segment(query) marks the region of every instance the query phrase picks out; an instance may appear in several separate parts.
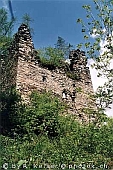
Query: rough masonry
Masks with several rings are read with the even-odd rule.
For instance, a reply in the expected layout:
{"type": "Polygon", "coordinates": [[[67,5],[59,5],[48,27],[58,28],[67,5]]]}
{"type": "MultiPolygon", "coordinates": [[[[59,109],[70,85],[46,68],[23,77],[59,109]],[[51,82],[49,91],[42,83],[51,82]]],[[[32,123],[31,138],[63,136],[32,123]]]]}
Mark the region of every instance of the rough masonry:
{"type": "Polygon", "coordinates": [[[2,62],[2,76],[3,74],[2,79],[4,83],[4,88],[8,88],[8,86],[15,86],[18,91],[19,91],[25,102],[29,101],[29,96],[33,90],[36,90],[40,92],[44,91],[51,91],[54,95],[59,97],[60,100],[62,100],[67,103],[68,107],[67,112],[75,115],[79,118],[85,120],[88,118],[84,112],[84,109],[87,108],[94,107],[94,101],[92,101],[89,94],[93,94],[93,89],[89,69],[87,66],[87,59],[86,59],[84,51],[80,51],[79,49],[71,51],[69,57],[70,63],[69,65],[70,71],[73,74],[77,75],[77,79],[73,79],[68,76],[64,69],[60,69],[50,70],[46,68],[41,67],[38,61],[36,60],[35,59],[36,53],[28,27],[24,24],[22,24],[19,28],[17,34],[16,32],[14,40],[13,42],[9,49],[9,55],[7,60],[9,60],[11,64],[3,64],[5,62],[2,62]],[[11,75],[10,77],[11,73],[13,73],[12,76],[11,75]]]}

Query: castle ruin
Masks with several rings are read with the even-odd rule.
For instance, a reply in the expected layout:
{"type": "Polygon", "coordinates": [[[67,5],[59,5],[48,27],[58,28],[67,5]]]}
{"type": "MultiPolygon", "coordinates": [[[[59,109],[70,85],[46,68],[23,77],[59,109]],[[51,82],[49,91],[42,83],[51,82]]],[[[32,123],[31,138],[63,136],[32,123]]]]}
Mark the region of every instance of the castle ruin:
{"type": "Polygon", "coordinates": [[[87,66],[87,60],[84,52],[79,50],[75,50],[71,51],[69,56],[70,62],[69,67],[72,74],[77,75],[77,78],[75,79],[70,78],[67,74],[64,69],[61,69],[57,68],[53,70],[50,70],[46,68],[41,67],[39,63],[35,60],[36,54],[30,33],[29,29],[28,28],[25,24],[22,24],[19,28],[17,33],[15,35],[14,40],[9,49],[9,54],[7,58],[7,61],[2,60],[1,65],[2,69],[1,80],[2,89],[6,89],[12,86],[16,87],[17,91],[18,90],[25,102],[27,102],[29,97],[28,97],[31,93],[32,91],[36,90],[40,92],[44,91],[51,91],[54,95],[59,97],[59,99],[64,101],[68,105],[68,109],[67,112],[75,115],[81,119],[87,119],[87,117],[84,112],[84,109],[87,108],[94,107],[94,101],[90,98],[90,94],[93,94],[93,89],[89,69],[87,66]]]}

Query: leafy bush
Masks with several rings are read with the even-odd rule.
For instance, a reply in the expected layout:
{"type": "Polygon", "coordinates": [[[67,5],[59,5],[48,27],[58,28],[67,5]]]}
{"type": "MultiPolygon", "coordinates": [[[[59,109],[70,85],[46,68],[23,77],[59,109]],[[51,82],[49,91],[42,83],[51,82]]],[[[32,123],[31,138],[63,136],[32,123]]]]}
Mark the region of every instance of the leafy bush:
{"type": "MultiPolygon", "coordinates": [[[[112,166],[113,156],[113,145],[112,147],[113,139],[113,127],[112,129],[113,124],[113,120],[108,120],[107,125],[103,125],[99,128],[100,127],[94,127],[92,123],[90,126],[85,126],[81,125],[72,118],[73,117],[68,116],[64,117],[65,116],[61,116],[59,120],[61,131],[60,136],[59,138],[55,138],[52,140],[46,135],[45,134],[37,136],[32,134],[32,136],[30,140],[24,138],[20,138],[12,139],[8,137],[1,136],[1,143],[2,141],[1,150],[1,156],[2,160],[1,161],[1,165],[3,165],[5,161],[6,162],[10,164],[8,165],[15,164],[15,165],[20,164],[22,167],[22,163],[26,162],[27,168],[28,166],[27,170],[34,169],[34,168],[39,169],[39,165],[45,166],[46,167],[42,169],[47,169],[47,165],[58,165],[58,168],[53,168],[55,169],[59,169],[60,170],[62,165],[65,164],[68,170],[68,165],[72,165],[76,164],[76,166],[81,164],[84,165],[92,164],[96,167],[98,167],[104,163],[108,166],[108,164],[112,166]]],[[[98,169],[102,169],[104,168],[100,168],[98,169]]]]}
{"type": "Polygon", "coordinates": [[[51,70],[55,69],[57,67],[61,67],[63,63],[64,57],[64,55],[62,51],[58,49],[50,47],[48,47],[41,50],[38,50],[38,56],[35,58],[38,58],[38,61],[40,57],[40,62],[41,66],[45,67],[51,70]]]}
{"type": "Polygon", "coordinates": [[[13,87],[11,88],[10,88],[0,93],[1,102],[0,113],[1,120],[0,124],[1,122],[1,126],[0,128],[1,128],[0,132],[4,134],[7,134],[11,132],[11,129],[15,126],[16,120],[14,123],[12,120],[12,113],[14,117],[14,114],[16,118],[17,117],[16,119],[18,119],[18,114],[17,116],[18,109],[19,111],[22,105],[21,102],[21,98],[19,94],[18,95],[16,91],[13,87]]]}
{"type": "Polygon", "coordinates": [[[23,111],[21,107],[20,111],[19,109],[17,115],[12,114],[12,121],[17,124],[16,129],[21,129],[21,132],[19,133],[22,133],[22,131],[30,135],[30,134],[34,133],[37,135],[41,134],[45,134],[49,136],[50,137],[56,137],[58,136],[60,132],[58,131],[60,130],[58,121],[59,115],[63,110],[64,108],[63,104],[61,104],[57,98],[53,97],[51,93],[45,93],[45,92],[41,94],[34,92],[33,92],[30,97],[31,104],[25,107],[23,111]]]}
{"type": "Polygon", "coordinates": [[[20,169],[23,169],[23,164],[27,166],[26,170],[41,169],[47,169],[49,165],[57,165],[57,168],[49,168],[52,169],[62,169],[62,165],[67,165],[65,169],[69,169],[68,164],[74,166],[74,164],[78,165],[83,164],[87,165],[89,162],[93,164],[98,167],[104,163],[112,168],[113,154],[113,123],[113,119],[106,119],[106,123],[102,123],[98,126],[95,126],[92,122],[88,125],[83,125],[76,121],[72,115],[65,115],[61,114],[64,109],[64,104],[60,103],[58,99],[52,96],[51,93],[44,93],[40,94],[35,92],[33,92],[30,98],[31,104],[29,105],[19,105],[18,104],[18,108],[14,109],[10,116],[10,120],[12,124],[12,128],[17,135],[13,136],[13,138],[1,135],[1,158],[0,163],[2,168],[4,163],[8,163],[8,168],[11,169],[10,165],[20,166],[20,169]],[[42,168],[39,168],[39,165],[42,165],[42,168]]]}

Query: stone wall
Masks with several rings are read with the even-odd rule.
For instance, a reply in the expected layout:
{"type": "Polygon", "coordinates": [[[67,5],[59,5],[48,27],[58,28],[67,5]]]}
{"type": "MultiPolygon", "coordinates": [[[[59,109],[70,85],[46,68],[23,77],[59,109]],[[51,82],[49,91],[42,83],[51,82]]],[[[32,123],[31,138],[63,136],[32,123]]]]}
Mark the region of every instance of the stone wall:
{"type": "Polygon", "coordinates": [[[20,92],[25,100],[28,101],[28,95],[32,92],[30,91],[36,90],[40,91],[40,92],[45,90],[48,91],[52,91],[52,93],[56,96],[57,96],[62,100],[66,102],[69,107],[68,112],[72,114],[76,114],[76,115],[80,116],[83,114],[82,109],[90,107],[92,105],[91,102],[92,102],[90,98],[89,99],[89,94],[93,93],[92,89],[92,85],[91,85],[88,80],[88,84],[87,81],[81,81],[73,80],[66,75],[65,71],[57,69],[52,71],[49,70],[41,67],[40,68],[39,64],[34,65],[36,64],[34,62],[22,60],[22,58],[19,58],[18,64],[17,77],[17,88],[20,92]]]}
{"type": "Polygon", "coordinates": [[[16,79],[17,73],[18,61],[19,57],[30,59],[30,58],[33,54],[34,47],[33,44],[31,37],[30,32],[26,25],[24,24],[22,24],[18,30],[14,37],[14,40],[7,51],[8,51],[6,55],[7,56],[1,56],[0,67],[0,76],[1,76],[0,80],[0,84],[2,91],[3,91],[13,86],[16,86],[16,79]]]}
{"type": "Polygon", "coordinates": [[[42,90],[50,91],[61,100],[65,101],[67,103],[68,107],[67,112],[75,115],[81,119],[87,119],[87,117],[84,113],[83,108],[95,107],[94,106],[93,102],[88,95],[93,93],[93,91],[92,84],[90,74],[88,67],[86,67],[87,61],[84,55],[85,55],[83,51],[77,50],[72,50],[69,57],[70,61],[70,71],[72,74],[76,74],[79,78],[74,80],[70,78],[67,74],[64,69],[61,69],[49,70],[46,68],[42,68],[39,63],[35,61],[35,57],[36,53],[35,52],[34,47],[28,27],[24,24],[22,24],[18,30],[18,32],[15,36],[14,42],[11,48],[10,49],[10,53],[13,53],[13,57],[16,58],[16,64],[18,60],[18,64],[15,65],[15,73],[16,73],[14,77],[15,78],[16,88],[20,93],[22,96],[25,102],[28,102],[31,91],[36,90],[41,92],[42,90]]]}
{"type": "Polygon", "coordinates": [[[11,89],[11,88],[16,86],[16,82],[17,70],[18,60],[17,56],[13,55],[10,53],[10,54],[5,55],[7,56],[1,56],[0,67],[0,88],[1,92],[3,92],[9,89],[11,89]]]}

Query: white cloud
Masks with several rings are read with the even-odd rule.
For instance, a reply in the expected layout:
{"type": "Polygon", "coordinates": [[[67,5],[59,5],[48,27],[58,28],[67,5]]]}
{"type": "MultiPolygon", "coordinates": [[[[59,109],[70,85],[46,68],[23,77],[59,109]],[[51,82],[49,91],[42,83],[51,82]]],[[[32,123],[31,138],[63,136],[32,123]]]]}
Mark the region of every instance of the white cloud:
{"type": "Polygon", "coordinates": [[[106,40],[101,40],[100,44],[101,50],[100,51],[100,55],[105,54],[103,53],[109,50],[105,47],[108,45],[108,44],[106,40]]]}
{"type": "MultiPolygon", "coordinates": [[[[88,65],[90,69],[91,76],[93,87],[95,93],[96,91],[99,86],[103,86],[106,81],[107,83],[107,78],[104,78],[104,76],[102,77],[97,77],[98,73],[96,69],[91,67],[91,65],[95,64],[94,63],[94,60],[93,59],[89,59],[88,61],[88,65]]],[[[100,41],[100,55],[101,57],[104,53],[105,55],[105,52],[107,52],[110,54],[106,54],[109,56],[110,62],[109,69],[113,69],[113,55],[112,55],[108,52],[110,51],[107,47],[108,43],[109,45],[109,39],[108,41],[106,36],[105,39],[100,41]]],[[[111,109],[106,109],[105,113],[109,116],[111,117],[112,116],[113,118],[113,103],[110,105],[111,109]]],[[[92,34],[90,35],[92,38],[96,38],[98,35],[98,31],[95,29],[94,29],[92,34]]],[[[109,35],[109,38],[111,38],[110,42],[113,47],[113,32],[112,30],[112,34],[109,35]]],[[[105,35],[106,35],[106,30],[105,28],[102,30],[105,35]]]]}
{"type": "Polygon", "coordinates": [[[106,109],[106,113],[109,117],[113,117],[113,104],[110,105],[111,109],[106,109]]]}
{"type": "MultiPolygon", "coordinates": [[[[91,67],[92,64],[94,64],[94,60],[93,59],[89,59],[88,62],[88,64],[90,71],[92,81],[94,92],[96,92],[96,91],[99,86],[103,86],[104,84],[107,80],[107,78],[99,77],[97,77],[98,72],[97,71],[96,69],[91,67]]],[[[109,106],[111,106],[111,109],[106,109],[105,113],[110,117],[113,117],[113,104],[109,106]]],[[[110,63],[110,67],[113,68],[113,58],[110,63]]]]}
{"type": "Polygon", "coordinates": [[[96,69],[91,67],[91,64],[92,66],[94,64],[94,60],[93,59],[89,59],[88,62],[88,64],[90,71],[92,82],[94,91],[95,93],[98,87],[103,85],[107,80],[106,78],[101,77],[97,77],[98,73],[96,69]]]}
{"type": "MultiPolygon", "coordinates": [[[[90,37],[93,38],[95,38],[99,36],[101,34],[99,34],[97,29],[93,29],[92,33],[90,33],[90,37]]],[[[105,27],[104,29],[103,27],[102,32],[105,33],[106,31],[105,27]]]]}
{"type": "MultiPolygon", "coordinates": [[[[94,30],[93,28],[92,34],[90,31],[90,37],[94,39],[95,38],[97,38],[100,34],[96,28],[94,30]]],[[[106,34],[106,29],[104,28],[101,30],[103,34],[106,34]]]]}

